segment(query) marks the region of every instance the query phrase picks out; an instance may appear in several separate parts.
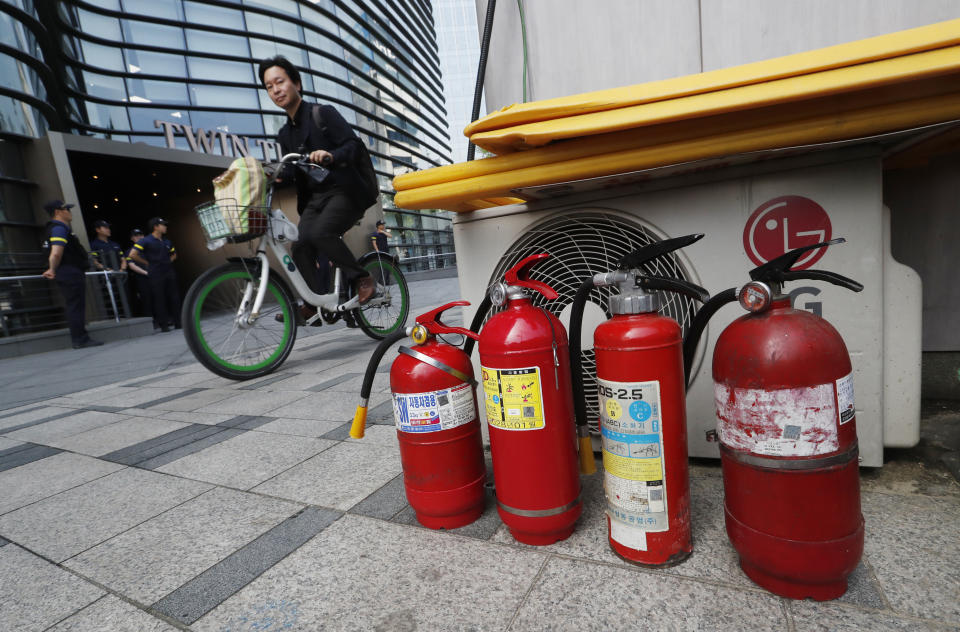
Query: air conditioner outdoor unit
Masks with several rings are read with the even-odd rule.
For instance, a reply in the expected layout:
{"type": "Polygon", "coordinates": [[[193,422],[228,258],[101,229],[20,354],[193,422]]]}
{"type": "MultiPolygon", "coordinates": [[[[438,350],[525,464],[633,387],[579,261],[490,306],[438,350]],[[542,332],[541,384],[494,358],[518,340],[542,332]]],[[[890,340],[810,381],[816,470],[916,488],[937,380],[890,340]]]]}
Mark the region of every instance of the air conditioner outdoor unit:
{"type": "MultiPolygon", "coordinates": [[[[651,172],[516,191],[526,197],[542,198],[528,203],[476,211],[456,217],[454,227],[461,295],[473,305],[466,309],[464,321],[469,323],[488,286],[502,279],[503,272],[530,253],[547,252],[552,256],[535,268],[532,277],[547,282],[561,294],[556,301],[534,300],[553,312],[569,327],[570,304],[578,286],[588,275],[613,269],[619,257],[646,243],[697,232],[706,233],[706,238],[654,264],[651,272],[687,279],[714,293],[749,282],[748,271],[779,247],[788,249],[844,236],[848,243],[816,251],[799,263],[816,262],[812,267],[835,271],[861,282],[866,288],[858,294],[828,284],[804,281],[786,284],[797,308],[820,312],[844,337],[853,362],[861,465],[881,466],[884,446],[914,446],[919,436],[921,284],[917,273],[891,259],[888,210],[883,207],[880,158],[863,149],[835,151],[659,178],[651,172]]],[[[720,310],[705,331],[695,360],[687,404],[689,455],[717,458],[711,362],[715,340],[725,326],[745,312],[734,303],[720,310]]],[[[593,328],[607,318],[608,289],[596,289],[586,308],[582,333],[589,418],[595,430],[597,417],[592,346],[593,328]]],[[[699,303],[668,293],[662,312],[677,319],[686,331],[699,303]]]]}

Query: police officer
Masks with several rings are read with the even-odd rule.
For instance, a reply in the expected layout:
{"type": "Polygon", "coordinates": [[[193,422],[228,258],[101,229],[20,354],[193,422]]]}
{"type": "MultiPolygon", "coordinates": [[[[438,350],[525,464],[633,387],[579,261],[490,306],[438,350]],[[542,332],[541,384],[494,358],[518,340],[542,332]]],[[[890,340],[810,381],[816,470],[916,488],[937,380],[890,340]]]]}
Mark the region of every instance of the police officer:
{"type": "Polygon", "coordinates": [[[85,327],[85,272],[89,267],[88,254],[71,230],[72,210],[73,204],[67,204],[60,200],[52,200],[43,206],[52,219],[45,226],[44,250],[48,253],[48,268],[41,275],[47,279],[56,280],[65,301],[66,315],[72,341],[73,349],[100,346],[102,342],[91,339],[85,327]]]}
{"type": "Polygon", "coordinates": [[[134,246],[144,237],[143,231],[135,227],[130,234],[131,245],[126,255],[125,260],[132,277],[135,291],[139,298],[145,314],[152,317],[155,330],[160,329],[160,325],[156,318],[152,305],[152,290],[150,286],[148,275],[149,275],[148,266],[142,266],[133,261],[131,255],[134,250],[134,246]]]}
{"type": "Polygon", "coordinates": [[[131,259],[142,266],[148,266],[148,277],[151,289],[152,305],[156,322],[160,324],[161,331],[166,332],[170,331],[170,326],[180,329],[180,299],[174,270],[172,264],[176,257],[176,250],[165,236],[167,231],[167,222],[158,216],[149,220],[147,226],[150,233],[135,243],[130,252],[131,259]]]}
{"type": "Polygon", "coordinates": [[[94,223],[96,238],[90,241],[91,252],[95,267],[99,270],[126,270],[127,263],[120,245],[110,239],[111,235],[111,228],[108,222],[101,219],[94,223]]]}
{"type": "Polygon", "coordinates": [[[391,234],[389,230],[386,229],[385,221],[381,219],[376,222],[376,232],[371,233],[370,237],[372,246],[375,251],[387,253],[388,249],[388,238],[391,234]]]}

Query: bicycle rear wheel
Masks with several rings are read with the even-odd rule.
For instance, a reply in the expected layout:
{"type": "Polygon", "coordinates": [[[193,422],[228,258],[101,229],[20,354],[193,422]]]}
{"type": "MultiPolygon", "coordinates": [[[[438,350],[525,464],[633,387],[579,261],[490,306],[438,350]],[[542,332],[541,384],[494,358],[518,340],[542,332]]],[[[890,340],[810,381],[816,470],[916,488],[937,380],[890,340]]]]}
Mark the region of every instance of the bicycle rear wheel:
{"type": "Polygon", "coordinates": [[[248,306],[240,313],[241,304],[250,285],[248,304],[252,305],[259,279],[259,269],[239,263],[231,263],[207,271],[193,283],[186,296],[182,314],[182,322],[188,346],[200,363],[216,374],[229,379],[244,380],[268,374],[282,364],[290,353],[296,338],[296,320],[293,301],[281,285],[271,275],[259,316],[252,320],[248,306]],[[276,314],[283,314],[282,322],[275,319],[276,314]]]}
{"type": "Polygon", "coordinates": [[[377,291],[372,299],[366,304],[354,310],[355,317],[360,328],[369,337],[379,340],[404,327],[409,313],[410,302],[407,282],[396,264],[386,257],[375,257],[364,263],[363,267],[372,275],[377,284],[377,291]]]}

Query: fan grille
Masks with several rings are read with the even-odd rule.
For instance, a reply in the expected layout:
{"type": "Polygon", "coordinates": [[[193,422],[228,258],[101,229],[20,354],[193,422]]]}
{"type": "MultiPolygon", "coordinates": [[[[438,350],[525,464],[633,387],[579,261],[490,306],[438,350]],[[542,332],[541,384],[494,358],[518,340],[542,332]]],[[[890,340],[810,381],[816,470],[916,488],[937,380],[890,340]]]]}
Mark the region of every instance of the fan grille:
{"type": "MultiPolygon", "coordinates": [[[[505,272],[529,255],[547,253],[551,256],[532,268],[531,278],[548,284],[559,293],[559,297],[551,301],[537,294],[531,297],[534,305],[545,308],[558,317],[573,301],[577,290],[583,280],[595,274],[614,270],[621,257],[643,246],[660,241],[666,237],[639,222],[615,214],[596,211],[586,212],[581,210],[553,217],[533,227],[509,247],[492,274],[489,285],[502,281],[505,272]]],[[[594,351],[586,346],[592,343],[592,333],[585,332],[582,341],[583,380],[589,424],[592,432],[598,432],[599,409],[597,403],[596,373],[594,351]]],[[[696,311],[695,301],[672,292],[663,293],[660,313],[675,319],[682,326],[684,336],[696,311]]],[[[691,281],[690,276],[673,252],[644,265],[643,270],[649,274],[691,281]]],[[[616,292],[612,287],[592,289],[588,298],[610,318],[609,299],[616,292]]],[[[491,308],[487,315],[488,319],[503,308],[491,308]]]]}

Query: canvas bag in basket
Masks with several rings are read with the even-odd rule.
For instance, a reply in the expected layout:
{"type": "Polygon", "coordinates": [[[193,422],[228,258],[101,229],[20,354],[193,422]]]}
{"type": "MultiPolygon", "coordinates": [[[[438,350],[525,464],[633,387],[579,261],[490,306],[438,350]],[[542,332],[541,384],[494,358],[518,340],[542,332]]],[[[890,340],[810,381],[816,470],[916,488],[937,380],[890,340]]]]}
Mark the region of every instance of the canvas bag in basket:
{"type": "Polygon", "coordinates": [[[255,158],[249,156],[235,159],[226,171],[213,180],[215,201],[223,210],[223,219],[233,234],[240,235],[250,232],[263,232],[265,217],[262,210],[266,203],[267,179],[260,162],[255,158]]]}

